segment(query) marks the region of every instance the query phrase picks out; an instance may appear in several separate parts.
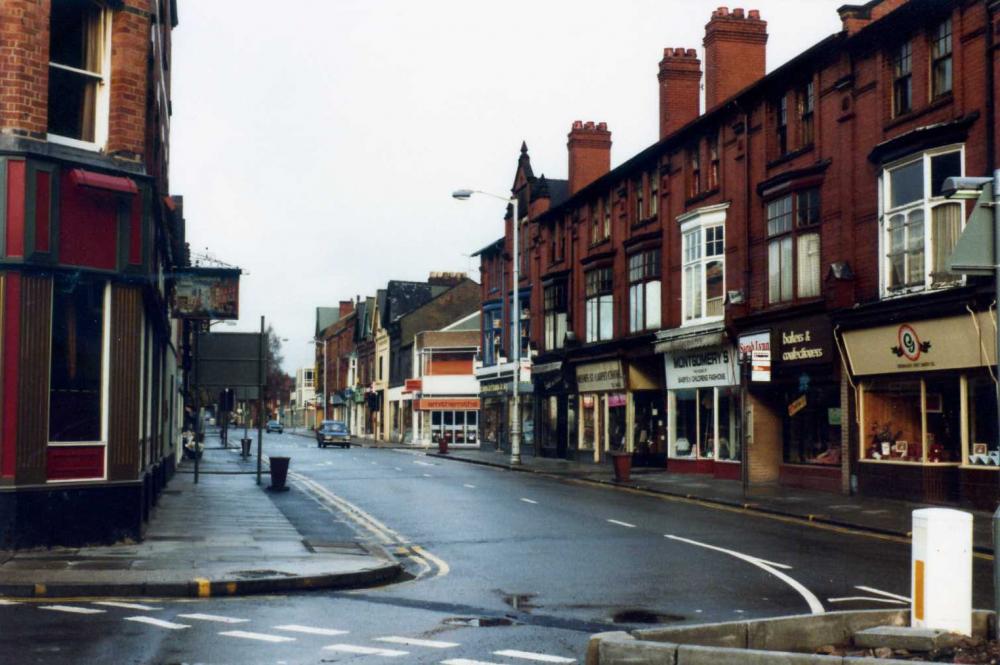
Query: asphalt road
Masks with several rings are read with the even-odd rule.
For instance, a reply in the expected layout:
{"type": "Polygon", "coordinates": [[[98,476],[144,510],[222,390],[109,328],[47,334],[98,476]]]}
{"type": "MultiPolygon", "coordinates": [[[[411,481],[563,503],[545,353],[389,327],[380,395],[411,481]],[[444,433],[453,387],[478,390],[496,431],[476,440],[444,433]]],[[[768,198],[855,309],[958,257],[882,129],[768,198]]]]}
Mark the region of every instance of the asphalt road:
{"type": "MultiPolygon", "coordinates": [[[[730,510],[428,457],[416,452],[352,447],[318,449],[310,439],[288,434],[266,436],[265,453],[290,455],[293,491],[272,497],[301,532],[314,543],[334,544],[361,538],[385,545],[406,564],[407,580],[377,589],[199,601],[126,600],[142,608],[77,602],[0,604],[0,663],[244,663],[385,662],[470,664],[481,663],[581,662],[590,633],[643,624],[715,621],[842,609],[906,607],[909,593],[909,545],[730,510]]],[[[990,561],[974,561],[974,602],[978,608],[991,603],[990,561]]]]}

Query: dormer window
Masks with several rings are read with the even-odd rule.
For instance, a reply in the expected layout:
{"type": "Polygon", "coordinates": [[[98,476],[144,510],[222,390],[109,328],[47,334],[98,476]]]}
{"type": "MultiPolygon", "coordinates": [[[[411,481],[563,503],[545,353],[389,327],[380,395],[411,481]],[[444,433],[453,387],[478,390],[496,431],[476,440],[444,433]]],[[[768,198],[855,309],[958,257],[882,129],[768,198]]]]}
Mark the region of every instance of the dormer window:
{"type": "Polygon", "coordinates": [[[87,148],[102,147],[106,141],[109,109],[109,81],[111,50],[111,11],[100,3],[89,0],[52,0],[51,7],[49,57],[48,116],[48,140],[87,148]]]}

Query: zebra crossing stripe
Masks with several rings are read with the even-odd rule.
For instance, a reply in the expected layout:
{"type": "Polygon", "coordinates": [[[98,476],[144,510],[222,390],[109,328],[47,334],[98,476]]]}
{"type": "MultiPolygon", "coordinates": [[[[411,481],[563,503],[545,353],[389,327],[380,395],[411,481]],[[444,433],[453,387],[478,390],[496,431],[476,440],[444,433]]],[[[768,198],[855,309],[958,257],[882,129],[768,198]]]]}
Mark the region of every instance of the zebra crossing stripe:
{"type": "Polygon", "coordinates": [[[102,606],[136,610],[143,611],[155,611],[160,610],[163,608],[141,604],[116,601],[96,601],[92,604],[102,606]]]}
{"type": "Polygon", "coordinates": [[[388,649],[377,648],[346,644],[335,644],[323,647],[324,650],[361,655],[368,655],[388,657],[398,657],[408,655],[408,652],[388,649]]]}
{"type": "Polygon", "coordinates": [[[456,647],[460,644],[449,642],[394,636],[385,637],[375,638],[374,641],[384,642],[412,646],[417,646],[421,647],[442,649],[456,647]]]}
{"type": "Polygon", "coordinates": [[[556,663],[576,663],[575,659],[532,652],[528,652],[515,650],[502,650],[493,652],[495,655],[504,657],[528,660],[539,662],[556,663]]]}
{"type": "Polygon", "coordinates": [[[295,641],[295,638],[244,631],[234,630],[236,631],[223,631],[218,634],[229,637],[276,643],[295,641]]]}
{"type": "Polygon", "coordinates": [[[283,625],[274,627],[275,629],[290,632],[296,632],[306,634],[326,636],[337,636],[346,634],[350,631],[343,630],[324,628],[296,625],[283,625]]]}
{"type": "Polygon", "coordinates": [[[170,630],[178,630],[190,628],[190,625],[181,624],[145,616],[135,616],[133,617],[126,617],[124,620],[133,622],[146,624],[170,630]]]}
{"type": "Polygon", "coordinates": [[[441,665],[500,665],[500,664],[491,662],[474,660],[461,658],[457,659],[452,659],[441,661],[441,665]]]}
{"type": "Polygon", "coordinates": [[[45,606],[39,606],[39,609],[69,613],[84,614],[96,614],[105,613],[107,610],[100,609],[62,605],[49,605],[45,606]]]}
{"type": "Polygon", "coordinates": [[[189,614],[182,614],[176,615],[180,618],[220,623],[232,624],[249,622],[249,619],[236,618],[210,614],[196,613],[191,613],[189,614]]]}

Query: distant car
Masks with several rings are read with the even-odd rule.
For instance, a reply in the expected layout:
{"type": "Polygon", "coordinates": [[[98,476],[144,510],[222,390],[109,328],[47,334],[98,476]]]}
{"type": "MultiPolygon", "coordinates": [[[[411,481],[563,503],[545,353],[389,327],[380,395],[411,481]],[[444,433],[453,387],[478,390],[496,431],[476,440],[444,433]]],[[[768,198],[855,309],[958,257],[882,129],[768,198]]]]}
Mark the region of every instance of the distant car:
{"type": "Polygon", "coordinates": [[[317,430],[316,435],[317,443],[318,447],[324,448],[328,445],[338,445],[344,448],[351,448],[351,437],[348,429],[346,425],[343,421],[325,420],[317,430]]]}
{"type": "Polygon", "coordinates": [[[283,433],[283,425],[279,422],[275,420],[272,420],[267,423],[266,428],[267,433],[276,432],[280,434],[283,433]]]}

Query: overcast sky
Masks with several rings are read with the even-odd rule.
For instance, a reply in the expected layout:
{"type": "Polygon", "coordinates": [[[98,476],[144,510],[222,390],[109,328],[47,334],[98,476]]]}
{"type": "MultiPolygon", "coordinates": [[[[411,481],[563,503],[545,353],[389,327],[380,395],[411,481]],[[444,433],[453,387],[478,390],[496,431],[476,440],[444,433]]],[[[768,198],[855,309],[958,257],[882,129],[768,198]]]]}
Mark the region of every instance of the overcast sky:
{"type": "MultiPolygon", "coordinates": [[[[193,252],[207,253],[246,270],[241,283],[241,318],[235,330],[255,330],[264,314],[285,341],[285,371],[311,364],[315,307],[373,293],[390,279],[423,280],[431,270],[467,271],[478,281],[478,262],[467,256],[501,235],[504,203],[483,197],[460,203],[449,196],[454,189],[465,187],[508,193],[521,141],[527,142],[535,174],[567,178],[566,136],[574,120],[606,121],[613,135],[612,167],[656,141],[658,130],[657,66],[664,47],[701,48],[704,26],[720,0],[504,0],[283,0],[180,0],[173,46],[172,192],[184,196],[188,238],[193,252]]],[[[744,7],[758,8],[769,26],[768,71],[840,28],[835,9],[845,0],[759,0],[744,7]]]]}

